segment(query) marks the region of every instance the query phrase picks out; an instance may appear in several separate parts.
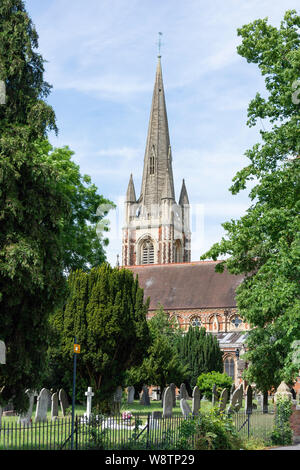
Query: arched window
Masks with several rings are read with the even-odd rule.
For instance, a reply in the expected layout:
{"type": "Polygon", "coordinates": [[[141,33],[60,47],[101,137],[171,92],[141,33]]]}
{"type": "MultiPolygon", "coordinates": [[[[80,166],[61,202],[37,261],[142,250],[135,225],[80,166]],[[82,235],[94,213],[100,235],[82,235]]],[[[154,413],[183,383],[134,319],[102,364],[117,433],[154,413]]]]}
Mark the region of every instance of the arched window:
{"type": "Polygon", "coordinates": [[[182,261],[181,250],[181,244],[179,240],[178,239],[175,243],[174,252],[175,250],[174,257],[174,262],[176,263],[180,263],[182,261]]]}
{"type": "Polygon", "coordinates": [[[235,362],[233,358],[231,357],[227,357],[224,362],[224,372],[228,375],[234,380],[235,376],[235,362]]]}
{"type": "Polygon", "coordinates": [[[150,157],[150,162],[149,169],[150,175],[153,175],[155,172],[155,148],[153,144],[152,153],[150,157]]]}
{"type": "Polygon", "coordinates": [[[142,245],[141,250],[141,254],[142,264],[154,264],[154,247],[152,241],[148,239],[142,245]]]}

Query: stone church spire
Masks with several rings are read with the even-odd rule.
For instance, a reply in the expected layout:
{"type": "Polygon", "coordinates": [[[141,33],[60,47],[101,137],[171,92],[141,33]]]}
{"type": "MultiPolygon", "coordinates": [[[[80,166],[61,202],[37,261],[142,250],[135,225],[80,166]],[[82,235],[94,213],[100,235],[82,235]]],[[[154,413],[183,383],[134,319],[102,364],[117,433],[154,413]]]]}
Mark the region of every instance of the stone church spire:
{"type": "Polygon", "coordinates": [[[144,165],[140,196],[137,200],[132,175],[130,177],[125,200],[125,212],[122,241],[122,265],[127,266],[143,264],[161,264],[190,262],[191,252],[190,248],[189,205],[187,193],[184,181],[182,187],[179,204],[176,203],[175,197],[170,140],[160,56],[158,56],[155,79],[144,159],[144,165]]]}
{"type": "Polygon", "coordinates": [[[140,199],[138,200],[149,210],[153,204],[159,206],[165,182],[167,171],[169,174],[171,189],[171,197],[175,199],[172,165],[172,158],[169,133],[167,114],[160,56],[158,56],[158,60],[150,115],[144,161],[144,165],[140,199]]]}

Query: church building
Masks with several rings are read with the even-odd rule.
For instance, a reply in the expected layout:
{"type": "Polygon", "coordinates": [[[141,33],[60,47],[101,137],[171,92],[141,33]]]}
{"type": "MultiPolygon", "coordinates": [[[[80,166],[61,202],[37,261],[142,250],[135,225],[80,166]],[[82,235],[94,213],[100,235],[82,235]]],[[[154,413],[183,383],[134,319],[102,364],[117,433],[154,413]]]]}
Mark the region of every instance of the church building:
{"type": "Polygon", "coordinates": [[[183,331],[187,331],[190,326],[203,326],[209,332],[217,336],[220,346],[223,351],[224,369],[234,380],[237,385],[241,380],[241,374],[246,364],[240,359],[249,326],[242,321],[238,314],[235,299],[235,290],[244,277],[229,274],[226,270],[223,274],[215,272],[216,262],[206,261],[191,261],[190,203],[184,178],[181,183],[181,189],[178,202],[176,201],[173,176],[173,164],[160,55],[158,58],[144,160],[144,165],[140,193],[137,198],[134,183],[134,175],[130,175],[125,201],[125,216],[122,239],[122,266],[132,270],[134,274],[138,274],[140,286],[144,289],[145,299],[150,296],[149,319],[161,305],[165,312],[176,319],[183,331]]]}

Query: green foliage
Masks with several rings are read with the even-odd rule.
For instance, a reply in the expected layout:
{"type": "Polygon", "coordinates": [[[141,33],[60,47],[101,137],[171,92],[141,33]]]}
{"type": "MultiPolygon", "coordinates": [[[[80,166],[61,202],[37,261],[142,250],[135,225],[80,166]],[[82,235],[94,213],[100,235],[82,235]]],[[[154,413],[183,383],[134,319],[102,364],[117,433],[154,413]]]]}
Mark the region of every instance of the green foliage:
{"type": "Polygon", "coordinates": [[[217,270],[222,272],[226,267],[231,274],[245,273],[245,279],[237,290],[237,305],[241,316],[252,328],[247,342],[248,352],[243,358],[250,364],[244,376],[250,382],[255,382],[258,388],[263,391],[277,387],[283,378],[290,383],[298,375],[299,364],[292,362],[292,343],[300,337],[300,174],[300,147],[299,130],[300,106],[293,99],[294,85],[299,78],[300,48],[300,38],[299,34],[300,18],[295,11],[287,11],[279,28],[269,25],[267,19],[259,19],[239,29],[237,34],[243,38],[237,52],[250,63],[257,64],[265,80],[267,94],[264,98],[258,93],[250,103],[248,109],[248,126],[254,126],[262,119],[268,119],[269,130],[260,131],[261,141],[245,153],[250,163],[235,175],[230,191],[235,194],[246,188],[248,181],[256,181],[249,194],[252,204],[243,217],[239,221],[232,220],[223,224],[227,235],[200,258],[216,258],[229,254],[229,258],[218,264],[217,270]]]}
{"type": "Polygon", "coordinates": [[[130,369],[127,374],[126,383],[129,385],[134,385],[138,390],[141,389],[143,384],[149,384],[158,385],[162,391],[169,383],[174,383],[178,386],[186,379],[187,373],[187,368],[183,365],[175,347],[176,336],[180,330],[163,310],[161,306],[153,317],[148,321],[148,325],[151,338],[151,343],[147,351],[147,355],[140,366],[130,369]]]}
{"type": "Polygon", "coordinates": [[[77,362],[78,375],[85,382],[85,386],[92,386],[95,392],[94,402],[99,405],[101,411],[109,411],[111,397],[118,385],[123,385],[125,371],[131,367],[140,363],[143,359],[149,344],[149,333],[146,318],[148,304],[143,302],[143,291],[139,286],[131,271],[124,269],[111,268],[107,263],[97,268],[93,268],[89,273],[79,270],[71,273],[68,279],[69,296],[63,311],[57,311],[51,320],[52,330],[57,343],[53,345],[51,353],[53,366],[61,361],[69,372],[72,367],[73,344],[75,335],[82,349],[77,362]]]}
{"type": "Polygon", "coordinates": [[[191,386],[194,387],[200,374],[212,371],[217,371],[222,372],[223,368],[222,353],[219,347],[218,342],[216,337],[209,333],[207,333],[205,328],[190,327],[186,334],[178,336],[176,343],[179,355],[182,361],[188,368],[188,374],[187,379],[191,386]]]}
{"type": "Polygon", "coordinates": [[[216,372],[215,370],[211,372],[202,374],[198,377],[197,384],[202,394],[204,394],[207,399],[212,400],[212,389],[214,385],[216,385],[216,389],[219,395],[225,387],[229,392],[233,382],[232,378],[225,373],[216,372]]]}
{"type": "Polygon", "coordinates": [[[97,193],[97,188],[91,181],[90,176],[81,174],[79,166],[72,161],[73,152],[67,146],[62,148],[53,148],[47,140],[36,142],[36,147],[41,166],[45,164],[50,167],[55,175],[61,192],[67,201],[69,208],[69,212],[61,222],[62,228],[63,262],[65,271],[69,272],[73,270],[80,269],[86,270],[101,264],[106,259],[104,248],[108,243],[108,239],[103,237],[104,232],[108,230],[108,226],[104,224],[103,216],[107,214],[109,210],[115,207],[113,203],[97,193]]]}
{"type": "Polygon", "coordinates": [[[242,442],[238,435],[231,418],[224,413],[220,413],[214,408],[205,413],[200,411],[199,415],[183,422],[180,429],[180,442],[177,448],[180,450],[238,450],[242,447],[242,442]]]}
{"type": "Polygon", "coordinates": [[[0,4],[0,79],[5,81],[6,89],[6,104],[0,107],[0,291],[1,322],[0,327],[0,338],[5,341],[7,348],[7,367],[1,367],[0,374],[1,403],[3,404],[12,399],[14,408],[19,412],[27,406],[28,399],[24,393],[27,388],[38,388],[41,383],[47,348],[47,322],[49,313],[55,306],[63,292],[64,285],[63,270],[63,254],[61,241],[62,231],[60,221],[68,215],[68,207],[67,200],[61,192],[51,165],[40,162],[35,146],[35,141],[44,139],[49,131],[56,129],[54,110],[43,100],[48,96],[51,87],[43,79],[44,59],[35,51],[38,47],[38,36],[32,23],[25,10],[23,2],[19,0],[3,0],[0,4]]]}
{"type": "Polygon", "coordinates": [[[273,431],[271,437],[272,444],[277,445],[287,445],[292,444],[293,440],[292,438],[293,434],[290,424],[290,417],[292,413],[292,404],[291,400],[287,397],[282,396],[278,398],[276,402],[275,417],[275,423],[273,431]]]}

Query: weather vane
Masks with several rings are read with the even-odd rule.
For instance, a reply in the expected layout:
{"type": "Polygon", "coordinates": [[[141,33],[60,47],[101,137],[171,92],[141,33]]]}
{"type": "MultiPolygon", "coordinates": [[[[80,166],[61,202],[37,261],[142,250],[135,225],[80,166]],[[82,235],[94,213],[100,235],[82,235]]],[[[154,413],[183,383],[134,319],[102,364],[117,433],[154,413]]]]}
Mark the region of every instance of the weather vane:
{"type": "Polygon", "coordinates": [[[161,38],[163,33],[161,32],[159,32],[158,35],[159,35],[158,46],[159,58],[161,55],[161,49],[162,43],[161,38]]]}

